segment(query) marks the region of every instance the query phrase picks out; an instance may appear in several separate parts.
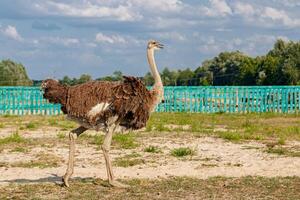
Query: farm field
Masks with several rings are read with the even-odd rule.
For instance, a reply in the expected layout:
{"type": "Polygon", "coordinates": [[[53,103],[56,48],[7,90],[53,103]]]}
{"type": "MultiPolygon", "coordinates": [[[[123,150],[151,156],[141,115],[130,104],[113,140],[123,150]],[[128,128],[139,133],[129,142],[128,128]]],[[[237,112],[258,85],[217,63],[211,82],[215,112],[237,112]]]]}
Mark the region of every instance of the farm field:
{"type": "Polygon", "coordinates": [[[63,116],[15,116],[5,115],[0,117],[0,199],[125,199],[167,199],[300,199],[300,119],[298,114],[221,114],[171,113],[154,113],[151,118],[146,128],[141,131],[114,135],[111,153],[115,174],[121,181],[132,186],[127,189],[109,188],[106,181],[106,173],[104,160],[100,146],[103,140],[103,133],[88,131],[77,139],[75,171],[70,182],[71,188],[60,187],[61,177],[65,172],[68,153],[68,131],[76,127],[75,123],[65,120],[63,116]]]}

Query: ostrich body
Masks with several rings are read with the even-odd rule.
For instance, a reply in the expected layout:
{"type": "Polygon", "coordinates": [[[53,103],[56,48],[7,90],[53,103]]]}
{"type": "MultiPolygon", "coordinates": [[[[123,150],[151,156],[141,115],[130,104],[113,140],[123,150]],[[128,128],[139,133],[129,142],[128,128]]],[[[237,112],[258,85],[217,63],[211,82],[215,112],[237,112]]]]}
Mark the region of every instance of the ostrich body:
{"type": "Polygon", "coordinates": [[[100,130],[105,132],[105,138],[102,147],[105,160],[109,184],[118,187],[126,187],[126,185],[116,181],[113,174],[109,153],[113,134],[118,127],[124,130],[136,130],[145,127],[151,113],[163,97],[163,86],[154,58],[154,50],[164,48],[159,42],[152,40],[148,42],[147,51],[147,57],[152,75],[154,76],[155,83],[151,91],[147,90],[146,86],[138,79],[134,77],[124,76],[124,82],[93,81],[74,86],[66,86],[61,84],[55,80],[49,79],[43,81],[42,86],[44,98],[48,99],[52,103],[60,103],[63,113],[67,114],[67,118],[75,121],[81,126],[69,132],[70,145],[68,166],[65,174],[63,177],[63,182],[65,186],[69,187],[69,179],[73,173],[74,165],[75,143],[76,138],[89,128],[98,131],[100,130]]]}

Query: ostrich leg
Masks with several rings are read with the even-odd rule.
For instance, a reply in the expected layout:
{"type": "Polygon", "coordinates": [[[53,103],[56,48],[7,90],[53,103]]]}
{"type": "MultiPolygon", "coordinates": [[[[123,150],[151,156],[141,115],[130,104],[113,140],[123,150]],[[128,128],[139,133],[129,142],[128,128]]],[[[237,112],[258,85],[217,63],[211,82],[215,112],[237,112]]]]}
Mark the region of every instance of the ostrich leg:
{"type": "Polygon", "coordinates": [[[75,141],[77,137],[85,131],[88,130],[85,127],[81,126],[77,128],[71,131],[70,130],[69,137],[70,141],[69,152],[69,157],[67,169],[65,174],[62,179],[65,186],[68,187],[69,187],[69,182],[68,182],[70,177],[72,176],[74,167],[74,163],[75,145],[75,141]]]}
{"type": "Polygon", "coordinates": [[[121,183],[115,180],[114,175],[112,170],[112,166],[109,154],[109,152],[111,144],[113,132],[114,132],[117,126],[118,125],[114,124],[110,126],[107,131],[106,134],[102,147],[103,152],[106,164],[107,173],[108,179],[110,185],[115,187],[124,188],[128,187],[130,186],[121,183]]]}

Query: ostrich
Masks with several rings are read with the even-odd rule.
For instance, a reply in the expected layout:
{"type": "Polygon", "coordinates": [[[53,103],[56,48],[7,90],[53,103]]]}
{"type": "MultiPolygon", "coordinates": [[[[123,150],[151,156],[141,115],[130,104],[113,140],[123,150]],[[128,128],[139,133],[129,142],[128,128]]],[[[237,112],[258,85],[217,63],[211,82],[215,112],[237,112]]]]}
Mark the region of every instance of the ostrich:
{"type": "Polygon", "coordinates": [[[93,81],[73,86],[62,85],[58,81],[51,79],[44,80],[41,85],[43,92],[43,96],[52,103],[60,103],[63,113],[66,114],[68,119],[75,121],[79,124],[79,127],[69,132],[69,138],[70,142],[68,163],[66,172],[62,179],[64,186],[69,187],[69,178],[72,176],[74,167],[75,139],[82,134],[85,130],[91,129],[105,132],[105,139],[101,147],[104,155],[107,171],[108,181],[111,186],[118,187],[127,187],[127,186],[115,180],[110,159],[109,153],[113,134],[119,126],[123,130],[136,130],[145,127],[151,113],[159,102],[163,99],[163,86],[159,72],[158,72],[154,57],[154,51],[163,48],[163,45],[156,41],[150,40],[147,46],[147,58],[149,63],[150,69],[155,81],[152,90],[149,91],[143,83],[135,77],[125,76],[123,82],[93,81]]]}

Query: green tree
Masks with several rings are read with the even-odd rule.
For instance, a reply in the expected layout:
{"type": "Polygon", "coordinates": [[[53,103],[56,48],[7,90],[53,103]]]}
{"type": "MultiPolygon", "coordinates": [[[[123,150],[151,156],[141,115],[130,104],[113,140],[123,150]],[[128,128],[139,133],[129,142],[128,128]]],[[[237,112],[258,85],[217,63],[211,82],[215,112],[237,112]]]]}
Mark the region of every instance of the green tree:
{"type": "Polygon", "coordinates": [[[62,80],[58,81],[61,83],[67,85],[73,85],[73,83],[72,79],[67,76],[64,76],[62,80]]]}
{"type": "Polygon", "coordinates": [[[90,75],[86,74],[82,74],[78,80],[76,84],[81,84],[92,80],[92,77],[90,75]]]}
{"type": "Polygon", "coordinates": [[[8,60],[4,60],[0,62],[0,85],[3,86],[31,86],[33,82],[30,80],[28,76],[24,66],[22,64],[13,62],[14,61],[8,60]]]}
{"type": "Polygon", "coordinates": [[[172,86],[176,85],[176,81],[178,77],[178,72],[175,70],[171,70],[173,71],[169,70],[166,66],[166,68],[164,68],[161,75],[162,81],[165,86],[172,86]]]}
{"type": "Polygon", "coordinates": [[[193,82],[194,72],[188,68],[186,69],[181,71],[181,70],[178,71],[177,84],[175,85],[182,86],[189,86],[193,85],[193,82]]]}
{"type": "Polygon", "coordinates": [[[152,86],[154,84],[154,80],[151,73],[149,72],[148,71],[144,77],[143,76],[143,80],[145,84],[145,85],[150,86],[152,86]]]}
{"type": "Polygon", "coordinates": [[[123,78],[123,73],[120,71],[114,71],[113,74],[113,80],[116,81],[121,81],[123,78]]]}

